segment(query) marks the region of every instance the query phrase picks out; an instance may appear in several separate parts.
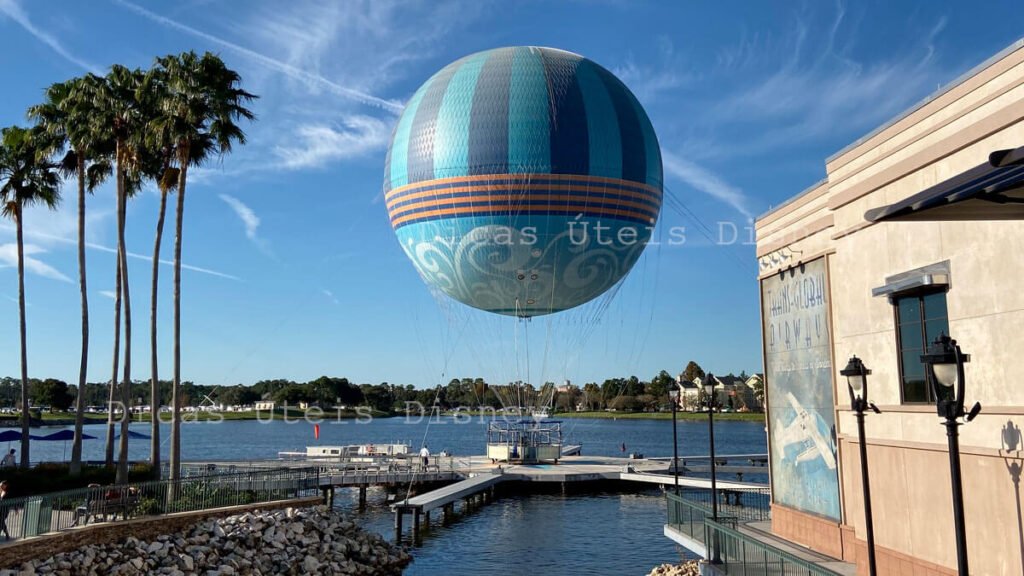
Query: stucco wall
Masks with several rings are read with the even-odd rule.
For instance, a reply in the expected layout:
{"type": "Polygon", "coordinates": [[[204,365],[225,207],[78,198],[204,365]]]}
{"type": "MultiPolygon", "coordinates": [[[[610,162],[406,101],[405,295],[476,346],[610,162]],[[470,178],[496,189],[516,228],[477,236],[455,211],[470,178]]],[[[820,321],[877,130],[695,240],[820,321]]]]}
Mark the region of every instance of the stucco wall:
{"type": "Polygon", "coordinates": [[[979,400],[985,408],[976,420],[960,428],[967,526],[972,574],[1022,574],[1024,553],[1020,507],[1021,492],[1010,472],[1022,463],[1019,443],[1008,453],[1004,431],[1024,428],[1024,391],[1016,385],[1024,352],[1024,222],[928,222],[867,224],[864,211],[897,202],[984,162],[992,150],[1024,146],[1024,48],[1018,47],[899,121],[828,161],[828,182],[755,223],[762,277],[822,253],[829,253],[835,373],[844,521],[862,542],[864,535],[856,428],[838,371],[854,353],[874,372],[869,378],[870,397],[884,412],[868,416],[867,430],[876,542],[896,573],[908,573],[900,566],[940,572],[956,565],[946,436],[933,405],[900,405],[894,313],[888,299],[870,294],[891,275],[948,259],[952,280],[947,296],[950,331],[972,358],[966,369],[968,406],[979,400]],[[803,238],[799,231],[817,227],[824,217],[831,217],[831,225],[803,238]],[[782,262],[772,265],[772,253],[782,262]]]}

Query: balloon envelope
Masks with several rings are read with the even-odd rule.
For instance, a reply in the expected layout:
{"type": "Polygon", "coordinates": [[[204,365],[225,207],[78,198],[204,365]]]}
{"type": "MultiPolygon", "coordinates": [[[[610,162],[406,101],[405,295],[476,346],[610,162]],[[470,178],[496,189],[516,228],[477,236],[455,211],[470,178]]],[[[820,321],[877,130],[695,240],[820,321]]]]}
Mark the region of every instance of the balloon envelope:
{"type": "Polygon", "coordinates": [[[630,271],[650,237],[662,204],[662,164],[657,138],[647,115],[630,90],[610,72],[580,55],[550,48],[512,47],[479,52],[450,64],[428,80],[409,101],[397,125],[387,155],[384,183],[385,204],[400,244],[426,282],[467,305],[491,312],[525,317],[553,313],[583,304],[606,292],[630,271]]]}

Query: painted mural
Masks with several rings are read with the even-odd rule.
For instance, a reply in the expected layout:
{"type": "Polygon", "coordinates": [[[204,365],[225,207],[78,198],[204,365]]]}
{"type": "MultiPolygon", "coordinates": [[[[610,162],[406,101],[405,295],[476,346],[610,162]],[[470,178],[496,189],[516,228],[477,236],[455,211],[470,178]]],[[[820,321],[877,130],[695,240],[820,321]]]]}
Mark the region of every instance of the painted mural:
{"type": "Polygon", "coordinates": [[[837,520],[841,520],[835,435],[833,377],[832,371],[826,260],[821,258],[779,275],[774,275],[762,280],[762,310],[770,432],[769,444],[774,502],[788,507],[837,520]]]}

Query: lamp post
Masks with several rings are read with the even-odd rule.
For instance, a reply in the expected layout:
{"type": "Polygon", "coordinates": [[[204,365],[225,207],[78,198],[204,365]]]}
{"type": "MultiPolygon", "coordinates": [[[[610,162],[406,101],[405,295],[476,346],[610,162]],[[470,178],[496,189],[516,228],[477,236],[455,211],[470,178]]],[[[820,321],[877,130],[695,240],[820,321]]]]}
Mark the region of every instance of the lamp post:
{"type": "MultiPolygon", "coordinates": [[[[713,414],[717,404],[714,392],[714,377],[712,373],[707,373],[705,378],[702,384],[705,392],[705,401],[708,413],[710,470],[711,492],[712,518],[717,524],[718,520],[718,500],[716,482],[716,469],[713,414]]],[[[709,561],[714,564],[719,563],[719,548],[716,530],[714,542],[711,543],[713,552],[709,561]]]]}
{"type": "Polygon", "coordinates": [[[715,461],[715,444],[714,437],[713,416],[714,410],[717,406],[714,391],[714,374],[708,373],[702,384],[705,392],[705,401],[708,413],[709,435],[710,474],[711,488],[711,499],[713,520],[718,521],[718,515],[715,461]]]}
{"type": "Polygon", "coordinates": [[[672,406],[672,423],[673,445],[673,463],[674,485],[674,492],[678,497],[679,493],[678,451],[677,420],[677,405],[680,392],[678,387],[669,391],[669,395],[672,406]]]}
{"type": "Polygon", "coordinates": [[[970,355],[962,353],[957,341],[942,333],[928,349],[928,353],[920,356],[926,367],[926,374],[936,399],[938,415],[943,418],[947,433],[951,475],[953,506],[958,566],[958,573],[962,576],[968,576],[968,558],[966,542],[962,483],[958,439],[959,418],[963,417],[967,423],[973,420],[981,410],[981,404],[977,402],[965,416],[964,407],[965,377],[964,364],[970,361],[970,355]]]}
{"type": "Polygon", "coordinates": [[[867,400],[867,377],[871,372],[858,357],[853,356],[840,374],[846,377],[850,396],[852,409],[856,415],[858,431],[865,519],[865,526],[867,542],[869,572],[870,576],[876,576],[876,565],[870,488],[864,419],[864,413],[869,408],[877,414],[881,411],[872,403],[867,400]]]}

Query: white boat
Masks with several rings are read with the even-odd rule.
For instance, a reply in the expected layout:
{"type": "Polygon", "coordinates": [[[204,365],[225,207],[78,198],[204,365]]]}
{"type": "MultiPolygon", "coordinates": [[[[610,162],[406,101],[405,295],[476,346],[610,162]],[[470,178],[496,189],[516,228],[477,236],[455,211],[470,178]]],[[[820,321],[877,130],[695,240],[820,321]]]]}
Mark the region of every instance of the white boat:
{"type": "Polygon", "coordinates": [[[340,462],[344,461],[357,462],[368,462],[379,458],[400,457],[409,454],[409,445],[404,443],[391,443],[381,444],[370,443],[364,444],[333,446],[322,445],[318,446],[307,446],[305,452],[297,451],[286,451],[278,453],[279,458],[287,460],[299,460],[329,462],[340,462]]]}

